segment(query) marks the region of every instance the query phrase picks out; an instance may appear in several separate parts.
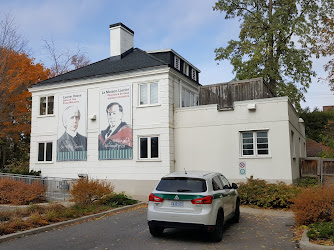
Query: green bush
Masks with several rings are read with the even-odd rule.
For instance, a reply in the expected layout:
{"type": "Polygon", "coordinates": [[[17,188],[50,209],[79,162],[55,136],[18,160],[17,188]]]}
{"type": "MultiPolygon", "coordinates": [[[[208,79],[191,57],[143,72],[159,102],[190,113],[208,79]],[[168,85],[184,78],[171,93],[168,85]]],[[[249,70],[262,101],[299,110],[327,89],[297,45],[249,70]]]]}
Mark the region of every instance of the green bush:
{"type": "Polygon", "coordinates": [[[123,193],[117,193],[119,194],[114,193],[104,197],[104,199],[100,202],[103,204],[110,206],[130,205],[132,205],[138,203],[138,201],[133,199],[132,198],[128,196],[123,193]]]}
{"type": "Polygon", "coordinates": [[[307,236],[312,239],[332,239],[333,243],[334,241],[334,222],[318,222],[309,225],[309,231],[307,232],[307,236]]]}
{"type": "Polygon", "coordinates": [[[299,179],[297,183],[297,186],[302,187],[313,187],[318,185],[319,183],[318,184],[318,179],[315,177],[304,177],[300,179],[299,179]]]}
{"type": "Polygon", "coordinates": [[[260,207],[269,208],[289,208],[293,202],[292,203],[292,199],[294,198],[301,192],[299,188],[293,185],[288,185],[282,182],[274,184],[273,183],[269,183],[264,180],[255,179],[251,176],[246,183],[240,183],[238,191],[240,196],[240,203],[246,205],[252,205],[260,207]]]}

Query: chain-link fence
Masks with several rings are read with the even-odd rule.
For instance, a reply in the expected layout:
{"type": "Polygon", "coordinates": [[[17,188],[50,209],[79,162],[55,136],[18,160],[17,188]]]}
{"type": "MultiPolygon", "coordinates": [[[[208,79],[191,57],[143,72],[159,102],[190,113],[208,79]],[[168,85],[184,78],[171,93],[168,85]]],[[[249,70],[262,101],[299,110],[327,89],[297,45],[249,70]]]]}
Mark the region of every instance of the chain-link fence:
{"type": "Polygon", "coordinates": [[[60,200],[65,201],[70,199],[70,192],[69,194],[70,187],[72,182],[76,180],[76,179],[67,178],[49,177],[27,175],[11,174],[7,173],[0,173],[0,179],[7,178],[12,179],[18,181],[24,182],[28,184],[32,184],[32,183],[36,182],[46,187],[46,198],[51,201],[54,200],[60,200]]]}

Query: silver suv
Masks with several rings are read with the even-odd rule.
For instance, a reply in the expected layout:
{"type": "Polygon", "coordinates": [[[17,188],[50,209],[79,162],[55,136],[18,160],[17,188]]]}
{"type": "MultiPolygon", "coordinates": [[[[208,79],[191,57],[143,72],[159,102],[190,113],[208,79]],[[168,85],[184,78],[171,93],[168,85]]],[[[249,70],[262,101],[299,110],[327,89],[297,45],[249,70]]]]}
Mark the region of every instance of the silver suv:
{"type": "Polygon", "coordinates": [[[231,218],[235,222],[239,222],[240,212],[239,206],[240,202],[237,190],[238,186],[234,183],[230,184],[228,180],[220,173],[208,172],[188,172],[175,172],[163,177],[155,189],[150,195],[147,216],[150,233],[154,236],[160,236],[165,228],[189,228],[202,229],[209,232],[210,236],[213,241],[221,241],[223,233],[223,229],[224,223],[231,218]]]}

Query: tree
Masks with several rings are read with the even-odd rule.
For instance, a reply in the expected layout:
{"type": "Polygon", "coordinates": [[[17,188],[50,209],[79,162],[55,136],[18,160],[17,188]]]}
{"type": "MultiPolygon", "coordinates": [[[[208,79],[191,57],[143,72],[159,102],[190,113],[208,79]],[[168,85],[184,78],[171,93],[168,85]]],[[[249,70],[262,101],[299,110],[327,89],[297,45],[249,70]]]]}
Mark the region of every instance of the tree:
{"type": "Polygon", "coordinates": [[[316,108],[311,112],[308,106],[299,113],[300,117],[304,120],[305,124],[305,131],[307,138],[323,143],[334,150],[334,111],[328,112],[323,112],[316,108]]]}
{"type": "MultiPolygon", "coordinates": [[[[315,52],[317,55],[317,57],[322,56],[333,56],[334,54],[334,18],[330,18],[326,19],[325,17],[324,22],[325,26],[320,30],[319,35],[315,38],[316,40],[315,52]]],[[[333,90],[334,92],[334,60],[332,57],[328,63],[324,65],[324,69],[328,72],[328,76],[325,78],[321,78],[318,80],[324,80],[322,81],[328,82],[332,92],[333,90]]]]}
{"type": "Polygon", "coordinates": [[[44,48],[52,62],[52,66],[50,67],[51,73],[51,77],[57,76],[58,75],[63,74],[71,70],[80,68],[81,67],[88,65],[90,63],[90,59],[86,57],[85,53],[81,51],[80,47],[78,47],[76,52],[72,52],[68,49],[65,49],[62,51],[57,50],[56,48],[54,39],[52,38],[50,41],[43,39],[44,43],[44,48]]]}
{"type": "Polygon", "coordinates": [[[47,79],[51,72],[39,63],[35,64],[33,59],[25,52],[27,42],[16,32],[17,28],[14,23],[13,19],[8,13],[4,18],[0,20],[0,166],[3,167],[7,162],[6,152],[8,156],[10,150],[15,148],[15,144],[18,144],[22,138],[26,138],[30,133],[30,122],[31,100],[31,96],[28,89],[33,84],[39,81],[47,79]]]}
{"type": "Polygon", "coordinates": [[[272,90],[279,96],[287,95],[294,104],[297,109],[300,110],[300,101],[304,99],[304,94],[309,86],[312,76],[316,75],[312,68],[312,64],[311,57],[313,52],[311,48],[314,47],[316,41],[313,37],[323,24],[323,17],[332,16],[334,12],[334,5],[333,1],[317,0],[226,0],[218,0],[213,9],[225,13],[225,19],[230,19],[238,17],[241,23],[240,28],[239,41],[230,40],[227,46],[215,49],[216,56],[216,60],[230,60],[236,74],[236,79],[240,80],[249,78],[262,77],[272,90]]]}

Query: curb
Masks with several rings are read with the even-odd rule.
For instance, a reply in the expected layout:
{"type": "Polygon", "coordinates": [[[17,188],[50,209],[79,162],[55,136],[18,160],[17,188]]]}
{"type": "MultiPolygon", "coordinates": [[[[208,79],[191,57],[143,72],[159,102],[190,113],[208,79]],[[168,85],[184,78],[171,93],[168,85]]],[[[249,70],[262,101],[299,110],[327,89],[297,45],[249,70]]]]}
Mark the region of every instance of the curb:
{"type": "Polygon", "coordinates": [[[53,224],[40,227],[14,233],[1,236],[0,237],[0,243],[11,240],[13,239],[22,237],[47,231],[60,227],[76,223],[85,221],[90,219],[94,219],[110,213],[125,210],[130,208],[134,208],[143,204],[145,204],[148,202],[141,202],[136,204],[135,204],[109,210],[95,214],[89,215],[74,219],[56,223],[53,224]]]}
{"type": "Polygon", "coordinates": [[[307,235],[307,231],[309,230],[304,230],[301,241],[299,243],[299,247],[304,250],[315,249],[315,250],[319,249],[324,250],[334,249],[334,246],[326,246],[314,244],[310,242],[308,237],[307,235]]]}

